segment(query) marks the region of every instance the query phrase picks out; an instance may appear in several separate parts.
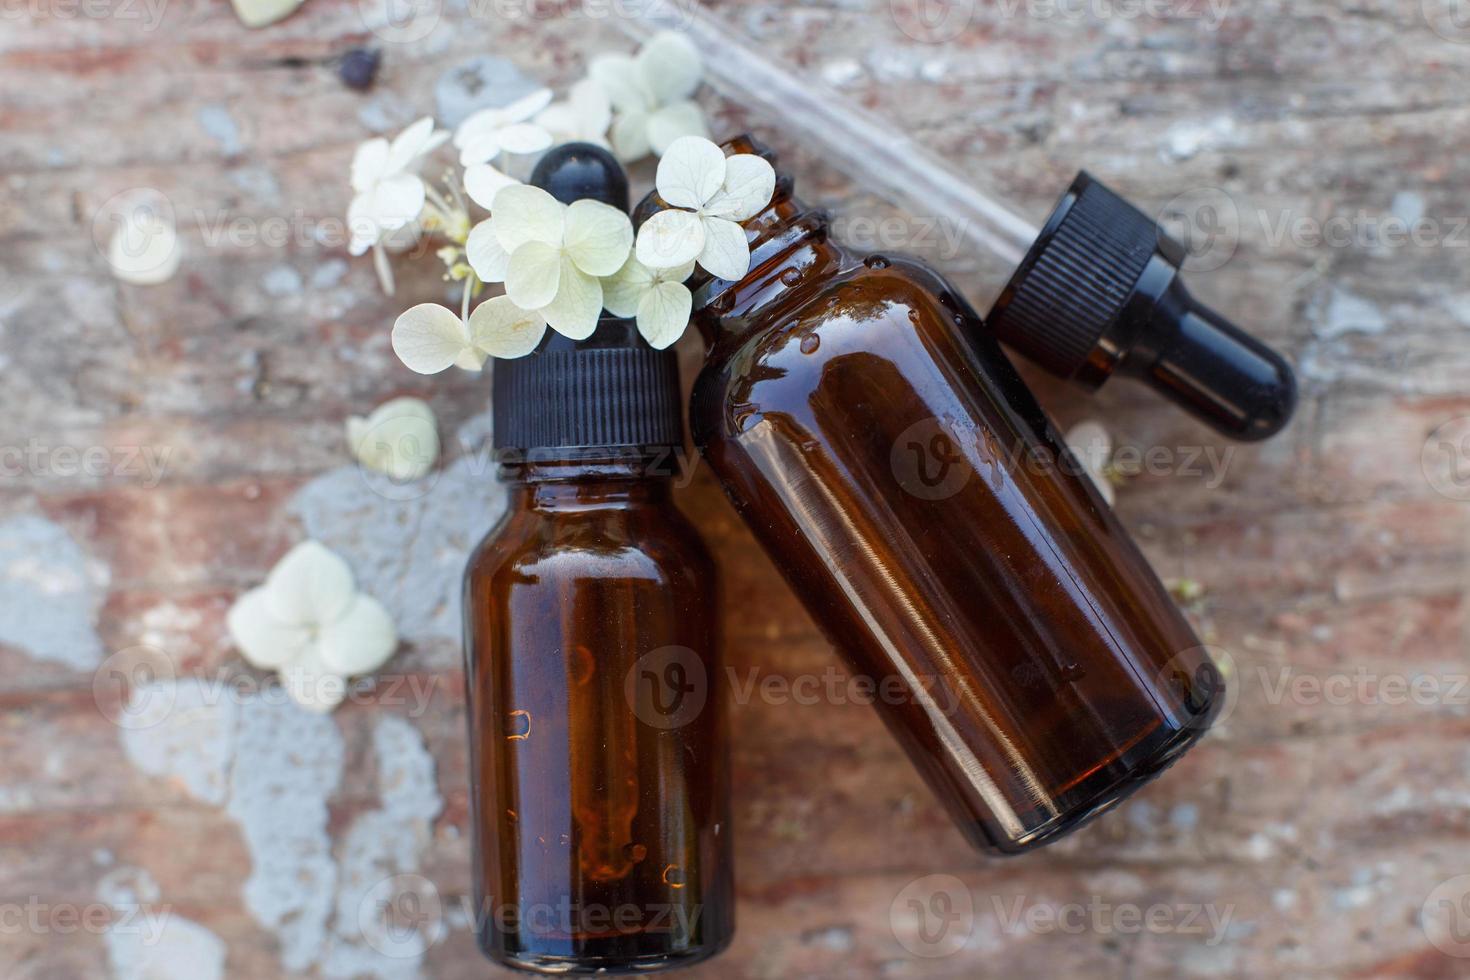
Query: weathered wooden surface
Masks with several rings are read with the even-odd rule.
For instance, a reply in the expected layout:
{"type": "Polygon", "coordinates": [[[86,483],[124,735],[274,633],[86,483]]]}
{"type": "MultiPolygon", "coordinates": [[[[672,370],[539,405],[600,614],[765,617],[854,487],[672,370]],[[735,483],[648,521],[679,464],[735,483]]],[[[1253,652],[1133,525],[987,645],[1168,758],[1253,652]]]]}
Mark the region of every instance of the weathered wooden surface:
{"type": "MultiPolygon", "coordinates": [[[[379,296],[370,266],[330,241],[354,144],[432,109],[432,86],[448,67],[486,51],[511,56],[529,73],[568,83],[589,51],[625,43],[613,22],[564,5],[531,20],[450,4],[428,38],[387,44],[379,87],[365,96],[344,89],[324,61],[357,43],[378,43],[353,2],[316,0],[276,27],[246,32],[218,0],[86,7],[44,0],[8,6],[0,23],[0,485],[0,972],[9,977],[186,977],[222,957],[230,976],[484,976],[458,904],[469,888],[462,698],[451,594],[462,555],[499,506],[478,446],[487,392],[473,377],[423,380],[400,367],[388,348],[388,325],[402,305],[444,295],[428,263],[400,271],[400,303],[379,296]],[[210,697],[193,679],[259,681],[231,649],[221,621],[230,601],[306,533],[337,547],[396,615],[407,639],[376,691],[321,722],[252,689],[210,697]],[[429,397],[451,439],[434,489],[408,502],[375,495],[345,455],[341,420],[403,392],[429,397]],[[186,251],[180,274],[157,288],[121,286],[107,274],[91,225],[111,196],[137,186],[158,189],[175,205],[186,251]],[[423,954],[382,957],[363,939],[355,915],[366,884],[397,873],[432,882],[442,903],[423,954]],[[116,724],[117,668],[176,698],[165,725],[116,724]],[[110,910],[133,902],[172,916],[158,943],[110,910]],[[62,447],[102,449],[104,466],[91,476],[62,447]]],[[[887,977],[1264,975],[1465,976],[1470,960],[1445,954],[1428,919],[1470,930],[1457,875],[1470,873],[1470,724],[1465,600],[1468,504],[1434,429],[1470,412],[1469,39],[1438,2],[1231,2],[1217,27],[1204,4],[1163,5],[1201,16],[1099,16],[1100,4],[936,6],[938,43],[915,39],[909,0],[856,0],[817,8],[792,0],[753,0],[722,10],[770,52],[819,75],[1038,215],[1081,163],[1150,208],[1220,188],[1239,220],[1194,287],[1286,350],[1301,369],[1302,405],[1293,428],[1265,446],[1235,449],[1218,481],[1208,462],[1129,479],[1117,507],[1163,576],[1203,586],[1188,608],[1204,639],[1229,653],[1241,698],[1225,724],[1155,786],[1071,840],[1021,860],[992,861],[970,853],[865,705],[752,698],[733,709],[741,929],[733,948],[698,975],[887,977]],[[907,950],[908,900],[938,887],[969,894],[973,909],[938,947],[907,950]],[[1395,215],[1426,228],[1415,243],[1383,243],[1395,215]]],[[[737,678],[823,676],[837,662],[702,470],[680,498],[718,552],[726,581],[728,661],[737,678]]],[[[1063,422],[1101,416],[1124,446],[1224,452],[1228,447],[1143,392],[1117,384],[1094,403],[1037,378],[1044,400],[1063,422]]],[[[946,215],[898,215],[804,152],[800,132],[767,132],[811,199],[896,220],[883,247],[915,249],[964,278],[985,265],[934,240],[946,215]]],[[[761,122],[711,97],[724,132],[761,122]]]]}

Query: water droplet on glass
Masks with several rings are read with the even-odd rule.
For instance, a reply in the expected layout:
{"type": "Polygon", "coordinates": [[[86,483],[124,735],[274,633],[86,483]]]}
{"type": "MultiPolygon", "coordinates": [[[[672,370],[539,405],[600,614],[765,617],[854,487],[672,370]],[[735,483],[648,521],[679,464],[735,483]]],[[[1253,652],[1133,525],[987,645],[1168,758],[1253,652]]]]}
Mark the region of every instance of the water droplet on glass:
{"type": "Polygon", "coordinates": [[[871,255],[864,259],[864,265],[871,269],[880,270],[890,267],[890,261],[883,255],[871,255]]]}
{"type": "Polygon", "coordinates": [[[513,710],[508,715],[506,727],[506,737],[510,740],[524,740],[528,738],[531,732],[531,724],[532,720],[530,712],[525,710],[513,710]]]}
{"type": "Polygon", "coordinates": [[[780,273],[778,278],[781,283],[788,287],[792,287],[799,283],[803,277],[803,273],[801,269],[793,267],[785,269],[780,273]]]}
{"type": "Polygon", "coordinates": [[[820,338],[815,334],[806,334],[801,340],[799,345],[800,349],[803,354],[812,354],[816,352],[820,345],[820,338]]]}
{"type": "Polygon", "coordinates": [[[629,861],[634,863],[642,861],[647,856],[647,848],[643,845],[634,843],[630,843],[623,846],[623,854],[629,861]]]}
{"type": "Polygon", "coordinates": [[[674,864],[670,864],[665,867],[662,874],[662,879],[665,884],[677,889],[683,887],[685,883],[685,878],[684,873],[678,865],[674,864]]]}

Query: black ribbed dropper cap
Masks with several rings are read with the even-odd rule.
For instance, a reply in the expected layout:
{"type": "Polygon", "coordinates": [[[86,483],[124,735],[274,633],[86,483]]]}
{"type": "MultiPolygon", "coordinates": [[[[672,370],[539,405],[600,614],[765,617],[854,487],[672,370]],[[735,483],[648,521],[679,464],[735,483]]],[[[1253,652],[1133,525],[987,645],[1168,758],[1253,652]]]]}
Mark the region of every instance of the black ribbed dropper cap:
{"type": "Polygon", "coordinates": [[[1165,396],[1226,435],[1245,440],[1265,439],[1286,425],[1295,406],[1296,390],[1293,371],[1280,355],[1192,297],[1179,277],[1186,250],[1145,214],[1084,172],[1071,185],[986,319],[993,334],[1052,373],[1094,390],[1116,372],[1143,379],[1165,396]]]}
{"type": "MultiPolygon", "coordinates": [[[[676,352],[654,349],[643,340],[633,321],[604,313],[593,335],[577,342],[550,330],[536,351],[522,358],[493,360],[493,447],[531,453],[552,450],[660,451],[682,446],[682,416],[676,352]]],[[[610,152],[591,144],[573,143],[551,149],[533,171],[532,183],[549,191],[565,204],[587,197],[627,209],[627,181],[622,169],[610,152]]]]}

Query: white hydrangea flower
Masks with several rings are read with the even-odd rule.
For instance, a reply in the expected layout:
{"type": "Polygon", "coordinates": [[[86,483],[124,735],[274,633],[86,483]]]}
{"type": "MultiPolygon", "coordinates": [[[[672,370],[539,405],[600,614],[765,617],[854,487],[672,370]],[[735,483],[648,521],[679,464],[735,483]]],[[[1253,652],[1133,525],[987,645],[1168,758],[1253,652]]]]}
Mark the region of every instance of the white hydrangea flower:
{"type": "Polygon", "coordinates": [[[310,539],[293,547],[270,572],[264,584],[241,595],[230,608],[226,621],[228,631],[244,658],[255,667],[277,671],[289,695],[302,706],[317,712],[332,711],[346,696],[347,678],[372,673],[390,658],[399,641],[390,614],[375,599],[357,592],[351,572],[344,560],[319,543],[310,539]]]}
{"type": "Polygon", "coordinates": [[[1114,488],[1105,471],[1113,455],[1113,443],[1111,435],[1101,423],[1090,420],[1079,423],[1068,430],[1064,437],[1069,449],[1079,462],[1109,506],[1113,506],[1116,498],[1114,488]]]}
{"type": "Polygon", "coordinates": [[[479,370],[487,357],[514,358],[524,356],[534,350],[545,333],[547,321],[539,312],[523,310],[504,295],[482,301],[467,318],[460,317],[442,305],[430,303],[414,306],[399,316],[392,330],[392,347],[406,368],[422,374],[436,374],[454,365],[469,370],[479,370]]]}
{"type": "Polygon", "coordinates": [[[692,308],[692,293],[683,283],[693,272],[694,262],[672,269],[652,269],[642,263],[634,256],[630,256],[622,268],[610,278],[604,280],[604,303],[609,312],[621,317],[635,317],[639,332],[653,348],[662,349],[669,347],[681,337],[688,325],[692,308]]]}
{"type": "Polygon", "coordinates": [[[529,120],[548,107],[552,97],[552,91],[543,87],[505,106],[479,110],[464,120],[454,134],[454,145],[460,150],[459,161],[465,168],[464,183],[466,192],[477,204],[488,209],[499,189],[518,182],[494,166],[494,161],[504,154],[528,154],[541,152],[552,145],[552,137],[545,127],[529,120]]]}
{"type": "Polygon", "coordinates": [[[535,123],[550,133],[554,144],[585,142],[607,147],[607,133],[612,120],[612,108],[607,94],[595,80],[589,78],[574,84],[569,91],[567,101],[551,103],[535,117],[535,123]]]}
{"type": "Polygon", "coordinates": [[[740,223],[755,216],[769,204],[775,189],[775,173],[770,163],[755,154],[740,154],[727,158],[719,146],[704,138],[690,136],[675,140],[661,159],[656,172],[656,187],[660,197],[672,207],[651,216],[638,230],[636,255],[649,268],[676,268],[694,260],[715,277],[738,282],[749,269],[749,246],[740,223]]]}
{"type": "Polygon", "coordinates": [[[109,243],[106,259],[114,276],[122,282],[138,285],[158,285],[173,277],[181,264],[182,250],[171,214],[160,214],[141,205],[123,212],[109,243]]]}
{"type": "Polygon", "coordinates": [[[616,112],[611,134],[613,150],[623,162],[632,162],[651,153],[661,156],[674,141],[683,136],[709,136],[702,109],[690,98],[701,82],[703,67],[698,52],[686,36],[674,31],[663,31],[651,38],[635,56],[612,54],[599,56],[590,63],[589,76],[604,90],[616,112]]]}
{"type": "Polygon", "coordinates": [[[361,255],[380,244],[385,237],[404,228],[420,216],[426,197],[425,184],[416,171],[423,158],[450,137],[446,131],[435,131],[433,117],[424,117],[407,128],[391,142],[381,137],[368,140],[358,147],[351,166],[351,185],[355,194],[349,206],[347,218],[351,235],[349,250],[352,255],[361,255]]]}
{"type": "Polygon", "coordinates": [[[431,470],[439,454],[440,446],[435,417],[429,405],[420,399],[402,396],[379,405],[368,417],[352,416],[347,419],[345,428],[349,447],[355,459],[366,468],[385,474],[397,482],[410,482],[421,478],[431,470]]]}
{"type": "Polygon", "coordinates": [[[585,339],[594,331],[603,306],[603,290],[599,277],[610,276],[622,268],[634,240],[630,221],[624,211],[587,198],[565,206],[545,190],[530,185],[517,185],[501,189],[494,198],[491,217],[472,228],[466,244],[466,257],[477,276],[485,282],[504,282],[507,297],[523,310],[537,311],[552,328],[572,339],[585,339]]]}

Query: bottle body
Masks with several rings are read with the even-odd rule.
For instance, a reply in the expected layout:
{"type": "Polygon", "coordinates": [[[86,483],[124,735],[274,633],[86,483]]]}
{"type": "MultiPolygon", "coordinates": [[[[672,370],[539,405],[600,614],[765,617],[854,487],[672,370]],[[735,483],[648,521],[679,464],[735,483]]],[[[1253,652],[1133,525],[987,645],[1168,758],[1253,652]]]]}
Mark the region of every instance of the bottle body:
{"type": "Polygon", "coordinates": [[[733,928],[727,743],[717,677],[715,569],[699,537],[672,505],[667,479],[650,479],[635,467],[580,463],[534,465],[512,474],[512,506],[471,558],[464,579],[467,696],[470,731],[477,935],[484,954],[504,965],[540,972],[642,972],[701,960],[727,945],[733,928]]]}
{"type": "Polygon", "coordinates": [[[1065,833],[1146,781],[1202,734],[1221,695],[1219,679],[1191,629],[980,321],[937,274],[917,263],[856,255],[828,242],[820,223],[796,221],[788,198],[757,221],[752,273],[707,304],[700,317],[711,351],[694,391],[690,422],[698,445],[746,521],[854,672],[872,677],[885,721],[971,841],[985,850],[1016,853],[1065,833]]]}

